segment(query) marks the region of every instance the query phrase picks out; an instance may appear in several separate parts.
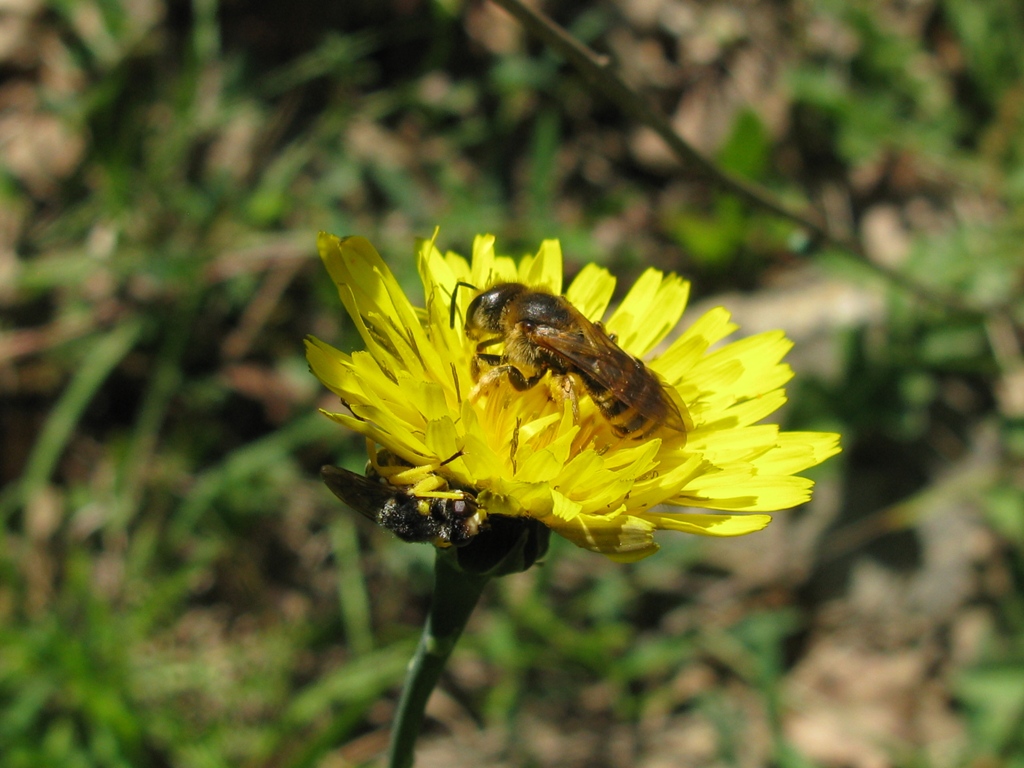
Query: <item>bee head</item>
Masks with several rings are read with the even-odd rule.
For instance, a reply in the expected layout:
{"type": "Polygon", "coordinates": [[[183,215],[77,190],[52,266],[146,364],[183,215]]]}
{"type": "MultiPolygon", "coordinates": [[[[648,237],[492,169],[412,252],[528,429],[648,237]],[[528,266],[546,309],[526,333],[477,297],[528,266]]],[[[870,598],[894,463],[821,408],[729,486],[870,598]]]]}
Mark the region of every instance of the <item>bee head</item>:
{"type": "Polygon", "coordinates": [[[503,283],[491,287],[474,298],[467,309],[466,332],[472,338],[484,334],[501,334],[504,330],[504,311],[510,303],[523,294],[529,292],[528,288],[520,283],[503,283]]]}

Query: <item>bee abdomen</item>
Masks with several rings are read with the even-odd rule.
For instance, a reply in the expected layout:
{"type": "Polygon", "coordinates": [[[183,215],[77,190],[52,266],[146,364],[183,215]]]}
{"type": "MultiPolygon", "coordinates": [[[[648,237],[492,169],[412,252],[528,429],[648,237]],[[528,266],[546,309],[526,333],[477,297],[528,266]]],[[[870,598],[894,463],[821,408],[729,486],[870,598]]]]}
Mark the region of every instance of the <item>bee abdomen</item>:
{"type": "Polygon", "coordinates": [[[644,437],[659,425],[659,421],[651,417],[652,413],[661,414],[666,410],[660,386],[657,381],[650,379],[645,369],[644,375],[633,382],[634,387],[639,386],[639,391],[633,389],[629,392],[630,400],[625,400],[625,393],[618,393],[612,389],[597,382],[591,377],[580,371],[583,383],[595,404],[619,436],[627,436],[644,437]],[[644,404],[645,414],[636,406],[640,403],[644,404]]]}
{"type": "Polygon", "coordinates": [[[658,424],[637,411],[636,407],[626,405],[617,400],[616,405],[622,406],[621,410],[617,413],[610,410],[602,410],[613,429],[620,436],[644,437],[659,425],[658,424]]]}

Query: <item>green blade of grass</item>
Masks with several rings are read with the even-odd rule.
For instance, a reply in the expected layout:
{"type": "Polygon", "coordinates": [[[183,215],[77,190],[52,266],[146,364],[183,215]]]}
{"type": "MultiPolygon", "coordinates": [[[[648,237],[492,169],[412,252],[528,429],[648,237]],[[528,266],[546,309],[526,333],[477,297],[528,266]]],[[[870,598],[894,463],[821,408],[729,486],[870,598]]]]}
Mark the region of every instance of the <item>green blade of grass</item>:
{"type": "Polygon", "coordinates": [[[202,473],[177,512],[171,536],[179,541],[190,532],[200,517],[220,494],[232,484],[245,482],[258,473],[285,460],[298,448],[316,441],[338,436],[339,432],[335,424],[318,413],[314,412],[296,420],[268,436],[252,442],[233,452],[219,465],[202,473]]]}
{"type": "Polygon", "coordinates": [[[331,525],[331,535],[337,566],[338,593],[340,612],[349,646],[355,654],[362,654],[371,651],[374,645],[372,629],[369,598],[359,556],[356,523],[350,515],[339,515],[331,525]]]}
{"type": "Polygon", "coordinates": [[[32,450],[21,478],[0,497],[0,519],[6,518],[10,513],[31,499],[49,479],[74,430],[86,408],[113,370],[134,346],[142,330],[142,322],[137,319],[130,319],[95,340],[83,357],[82,364],[50,413],[32,450]]]}

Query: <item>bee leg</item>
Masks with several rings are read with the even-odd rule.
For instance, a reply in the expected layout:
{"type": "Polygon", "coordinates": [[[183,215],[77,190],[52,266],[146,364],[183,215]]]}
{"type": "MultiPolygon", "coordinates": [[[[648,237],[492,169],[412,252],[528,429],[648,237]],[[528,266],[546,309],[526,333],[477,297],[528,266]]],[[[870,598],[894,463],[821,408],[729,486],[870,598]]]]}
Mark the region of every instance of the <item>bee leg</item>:
{"type": "Polygon", "coordinates": [[[432,463],[414,467],[376,465],[376,472],[378,476],[385,479],[389,485],[399,488],[404,488],[405,492],[417,498],[435,498],[460,500],[465,498],[465,494],[460,491],[453,491],[449,490],[448,480],[436,472],[446,462],[432,463]]]}
{"type": "Polygon", "coordinates": [[[545,371],[543,370],[531,377],[527,377],[515,367],[510,365],[503,366],[506,370],[510,384],[518,391],[525,391],[535,386],[544,375],[545,371]]]}
{"type": "Polygon", "coordinates": [[[527,378],[514,366],[507,364],[503,364],[489,370],[480,377],[478,382],[471,391],[469,399],[474,400],[478,397],[488,388],[496,384],[503,376],[507,376],[509,382],[516,391],[525,391],[536,385],[544,375],[545,371],[541,371],[532,377],[527,378]]]}
{"type": "Polygon", "coordinates": [[[474,401],[482,395],[485,391],[498,383],[503,375],[505,366],[494,367],[489,370],[481,376],[478,376],[477,365],[477,358],[473,358],[474,378],[477,378],[477,382],[470,392],[469,397],[471,401],[474,401]]]}
{"type": "Polygon", "coordinates": [[[471,365],[471,374],[475,382],[480,379],[482,366],[487,366],[490,370],[501,365],[501,356],[495,355],[479,353],[472,358],[471,365]]]}
{"type": "Polygon", "coordinates": [[[411,495],[418,497],[432,498],[455,499],[460,500],[465,498],[465,494],[460,491],[450,491],[448,483],[446,479],[436,474],[429,474],[413,486],[409,491],[411,495]]]}
{"type": "Polygon", "coordinates": [[[371,453],[370,463],[375,474],[394,486],[417,486],[432,478],[437,478],[436,471],[440,465],[434,462],[425,465],[411,466],[405,463],[395,464],[380,463],[380,455],[375,456],[371,453]]]}

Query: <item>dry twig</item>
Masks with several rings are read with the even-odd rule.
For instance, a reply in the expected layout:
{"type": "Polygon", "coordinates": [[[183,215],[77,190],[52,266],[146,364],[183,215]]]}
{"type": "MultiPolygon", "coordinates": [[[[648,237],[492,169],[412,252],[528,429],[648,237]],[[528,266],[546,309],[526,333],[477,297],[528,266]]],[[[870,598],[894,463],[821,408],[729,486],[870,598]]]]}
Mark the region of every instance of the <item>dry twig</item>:
{"type": "Polygon", "coordinates": [[[655,131],[667,144],[683,164],[723,191],[733,194],[753,206],[772,213],[801,227],[814,239],[852,255],[871,270],[923,301],[949,311],[984,316],[984,311],[954,295],[918,283],[903,273],[871,260],[855,233],[836,233],[819,214],[809,208],[798,210],[786,204],[764,187],[725,171],[698,151],[676,131],[667,117],[656,109],[617,74],[608,57],[600,56],[543,13],[528,6],[519,0],[492,0],[523,24],[526,29],[562,55],[591,83],[626,114],[655,131]]]}

